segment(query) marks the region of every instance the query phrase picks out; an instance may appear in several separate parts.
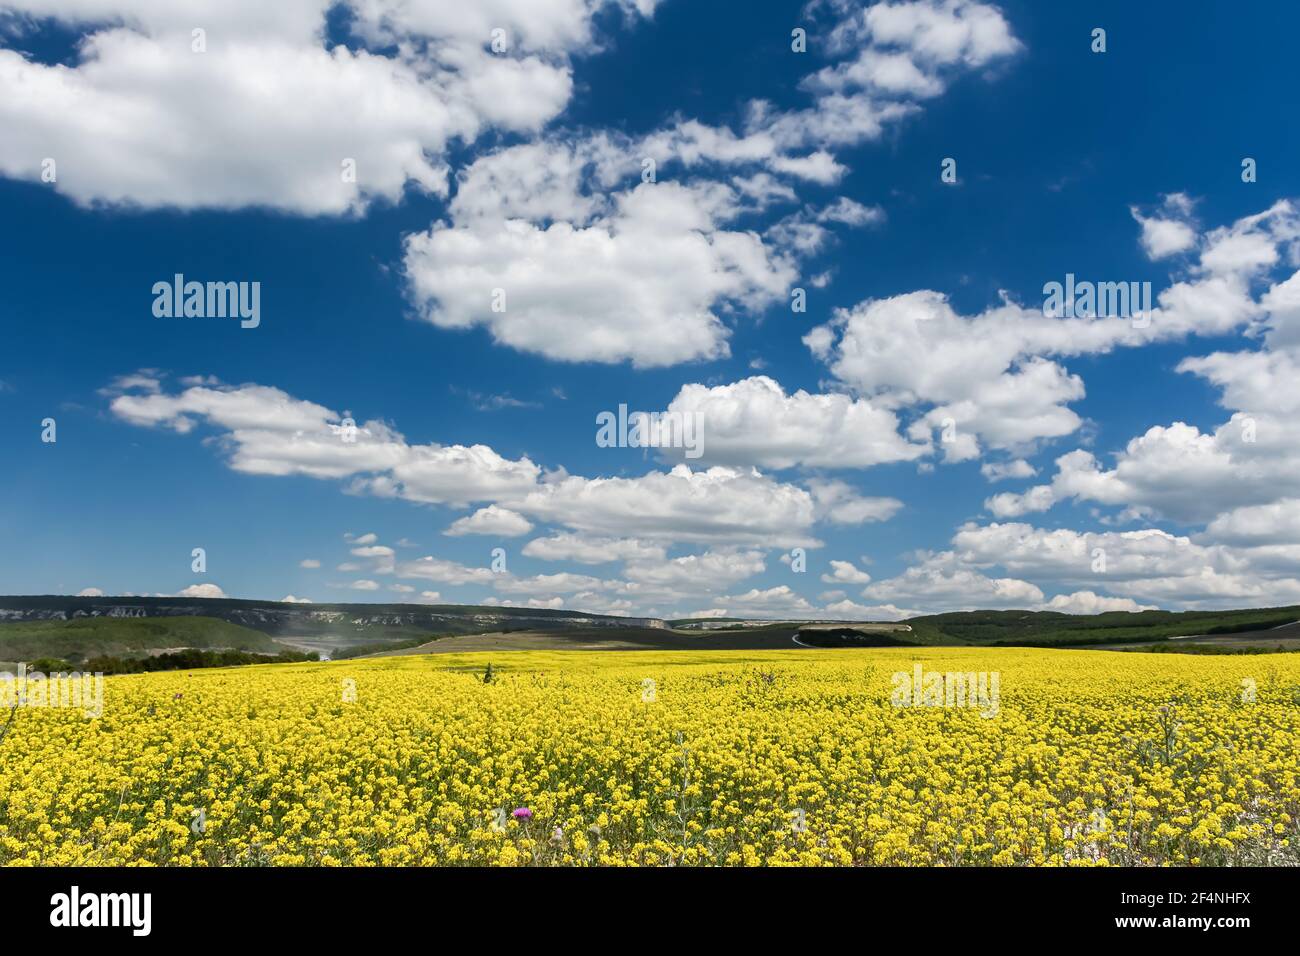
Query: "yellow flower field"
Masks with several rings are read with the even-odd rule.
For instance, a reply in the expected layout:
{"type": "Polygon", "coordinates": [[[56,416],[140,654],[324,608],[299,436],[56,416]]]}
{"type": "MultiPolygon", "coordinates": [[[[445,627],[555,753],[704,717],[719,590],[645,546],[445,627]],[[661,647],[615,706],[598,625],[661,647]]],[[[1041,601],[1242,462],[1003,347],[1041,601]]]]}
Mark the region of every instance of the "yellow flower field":
{"type": "Polygon", "coordinates": [[[1216,657],[1014,649],[897,649],[753,652],[531,652],[402,658],[109,677],[100,719],[69,709],[20,708],[0,751],[0,861],[7,864],[320,865],[867,865],[1296,864],[1300,786],[1300,661],[1295,655],[1216,657]],[[893,675],[917,665],[936,672],[997,672],[1000,697],[995,717],[970,707],[895,706],[893,675]],[[489,658],[496,676],[482,680],[489,658]]]}

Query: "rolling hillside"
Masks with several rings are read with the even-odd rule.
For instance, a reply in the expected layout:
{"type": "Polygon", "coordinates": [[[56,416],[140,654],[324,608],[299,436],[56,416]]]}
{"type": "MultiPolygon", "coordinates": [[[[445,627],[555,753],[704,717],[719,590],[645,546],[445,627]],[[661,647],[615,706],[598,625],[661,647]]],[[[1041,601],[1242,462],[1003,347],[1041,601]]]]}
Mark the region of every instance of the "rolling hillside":
{"type": "MultiPolygon", "coordinates": [[[[101,654],[135,656],[164,649],[227,648],[271,654],[290,649],[330,656],[443,653],[459,650],[573,649],[766,650],[793,646],[795,633],[812,622],[701,619],[663,620],[609,616],[580,612],[456,605],[347,604],[307,605],[260,601],[171,598],[80,598],[0,596],[0,662],[50,657],[78,660],[101,654]]],[[[1300,628],[1284,627],[1300,620],[1300,606],[1230,611],[1107,613],[1087,617],[1042,611],[963,611],[912,618],[890,634],[877,640],[895,645],[1072,647],[1194,649],[1201,645],[1282,650],[1300,648],[1300,628]]]]}
{"type": "Polygon", "coordinates": [[[119,619],[115,618],[85,618],[66,621],[34,621],[0,624],[0,661],[29,661],[39,657],[78,661],[101,655],[118,656],[180,648],[233,649],[270,654],[285,650],[264,633],[210,617],[188,617],[119,619]]]}
{"type": "Polygon", "coordinates": [[[1186,636],[1253,635],[1300,620],[1300,606],[1265,609],[1173,612],[1167,611],[1115,612],[1086,616],[1040,611],[978,611],[956,612],[909,619],[916,643],[940,645],[1027,646],[1088,646],[1160,641],[1186,636]]]}

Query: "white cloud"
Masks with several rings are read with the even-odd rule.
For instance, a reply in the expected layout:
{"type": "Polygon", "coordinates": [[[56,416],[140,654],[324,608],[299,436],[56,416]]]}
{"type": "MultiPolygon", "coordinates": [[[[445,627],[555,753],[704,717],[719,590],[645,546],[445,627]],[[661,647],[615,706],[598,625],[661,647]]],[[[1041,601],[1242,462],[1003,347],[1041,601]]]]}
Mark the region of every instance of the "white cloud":
{"type": "Polygon", "coordinates": [[[832,559],[830,563],[833,570],[833,574],[823,574],[821,578],[822,582],[830,584],[840,583],[845,584],[868,584],[871,580],[871,575],[864,571],[859,570],[852,562],[832,559]]]}
{"type": "Polygon", "coordinates": [[[281,603],[300,604],[309,604],[313,603],[310,599],[303,597],[297,597],[292,594],[289,594],[281,598],[281,603]]]}
{"type": "Polygon", "coordinates": [[[375,591],[379,590],[380,585],[375,581],[368,579],[360,579],[354,581],[347,585],[350,589],[364,591],[375,591]]]}
{"type": "Polygon", "coordinates": [[[765,131],[784,147],[848,145],[880,136],[885,126],[917,111],[917,101],[940,95],[955,71],[981,68],[1022,48],[999,11],[991,5],[963,0],[923,0],[919,2],[881,3],[866,7],[850,0],[833,0],[828,4],[840,18],[830,33],[830,51],[847,57],[807,78],[802,85],[816,96],[812,108],[775,115],[762,108],[753,108],[749,129],[765,131]]]}
{"type": "Polygon", "coordinates": [[[824,615],[833,618],[856,621],[883,621],[892,622],[904,620],[910,617],[917,616],[917,612],[896,607],[892,604],[878,605],[864,605],[848,600],[841,600],[828,604],[823,609],[824,615]]]}
{"type": "Polygon", "coordinates": [[[913,460],[930,452],[929,444],[908,442],[900,433],[896,414],[869,401],[840,394],[813,394],[800,390],[788,395],[776,381],[766,376],[754,376],[731,384],[712,387],[698,384],[683,385],[666,412],[700,416],[704,460],[720,464],[750,465],[776,469],[795,467],[861,468],[891,462],[913,460]]]}
{"type": "Polygon", "coordinates": [[[1262,415],[1253,418],[1238,412],[1211,433],[1182,422],[1153,427],[1128,442],[1111,469],[1105,469],[1090,451],[1076,450],[1056,459],[1057,471],[1049,485],[1037,486],[1021,497],[1000,496],[987,502],[995,513],[1003,517],[1045,510],[1061,500],[1074,499],[1125,508],[1135,513],[1169,518],[1184,523],[1204,523],[1231,509],[1268,503],[1282,498],[1300,496],[1300,422],[1262,415]]]}
{"type": "Polygon", "coordinates": [[[458,519],[443,533],[448,536],[485,535],[504,537],[517,537],[528,533],[533,527],[532,523],[521,515],[508,509],[493,504],[475,511],[472,515],[458,519]]]}
{"type": "Polygon", "coordinates": [[[957,314],[942,295],[927,291],[865,302],[850,310],[839,310],[831,323],[816,328],[803,339],[817,357],[825,361],[836,378],[870,398],[877,408],[896,408],[925,403],[932,407],[911,432],[913,440],[926,441],[952,421],[957,435],[979,436],[995,448],[1018,448],[1042,438],[1060,437],[1076,430],[1082,420],[1064,404],[1083,396],[1083,381],[1037,353],[1085,351],[1083,343],[1103,326],[1109,343],[1129,333],[1130,325],[1122,320],[1069,321],[1049,318],[1013,305],[1003,305],[970,319],[957,314]]]}
{"type": "Polygon", "coordinates": [[[501,576],[495,582],[497,590],[507,593],[520,594],[543,595],[565,594],[602,588],[605,583],[600,579],[585,575],[563,572],[554,574],[544,574],[521,578],[501,576]]]}
{"type": "Polygon", "coordinates": [[[1270,503],[1233,509],[1217,516],[1206,527],[1204,538],[1217,543],[1243,546],[1287,545],[1300,544],[1300,498],[1283,498],[1270,503]]]}
{"type": "MultiPolygon", "coordinates": [[[[761,309],[782,297],[797,275],[791,262],[767,249],[756,234],[723,228],[736,209],[734,195],[726,186],[694,187],[674,182],[643,184],[615,196],[592,220],[542,222],[466,214],[453,202],[453,224],[437,223],[429,232],[408,237],[405,253],[406,273],[422,316],[444,329],[487,328],[497,343],[563,361],[630,362],[640,368],[727,356],[729,334],[719,310],[734,308],[761,309]]],[[[582,203],[579,197],[567,194],[562,202],[571,216],[582,203]]]]}
{"type": "Polygon", "coordinates": [[[981,474],[992,483],[1008,479],[1023,479],[1037,475],[1037,469],[1021,458],[1004,462],[986,462],[981,465],[981,474]]]}
{"type": "Polygon", "coordinates": [[[105,596],[105,592],[101,589],[94,587],[91,587],[80,590],[77,594],[78,597],[101,597],[105,596]]]}
{"type": "Polygon", "coordinates": [[[355,556],[365,559],[370,562],[370,572],[378,574],[389,574],[393,572],[395,565],[395,551],[390,547],[382,545],[368,545],[363,547],[358,547],[351,549],[351,553],[355,556]]]}
{"type": "MultiPolygon", "coordinates": [[[[358,488],[384,497],[400,497],[423,503],[465,504],[532,487],[541,472],[529,459],[507,460],[485,446],[409,445],[402,436],[380,421],[361,422],[353,435],[340,426],[344,416],[321,405],[296,399],[281,390],[257,385],[229,386],[193,386],[175,394],[122,394],[112,400],[109,407],[115,416],[137,426],[164,426],[183,434],[195,428],[200,420],[227,431],[225,445],[230,450],[229,466],[238,472],[267,475],[305,475],[317,478],[344,478],[357,475],[358,488]]],[[[357,543],[375,540],[362,536],[357,543]]]]}
{"type": "Polygon", "coordinates": [[[818,519],[837,525],[854,525],[888,520],[904,506],[900,500],[888,497],[868,497],[859,495],[856,490],[845,482],[837,480],[811,479],[808,484],[816,504],[816,514],[818,519]]]}
{"type": "MultiPolygon", "coordinates": [[[[812,328],[803,341],[841,383],[884,409],[915,408],[919,415],[907,432],[914,441],[929,441],[936,431],[948,433],[944,459],[957,462],[978,456],[983,448],[1032,451],[1042,442],[1077,432],[1083,421],[1068,405],[1084,396],[1084,382],[1057,360],[1193,335],[1220,335],[1257,323],[1268,307],[1275,329],[1287,328],[1292,315],[1300,316],[1300,287],[1275,286],[1266,296],[1267,305],[1252,298],[1251,284],[1287,254],[1294,260],[1300,218],[1286,201],[1205,234],[1198,262],[1189,267],[1189,274],[1160,292],[1148,315],[1139,321],[1120,315],[1066,318],[1048,314],[1047,307],[1031,310],[1007,301],[972,317],[959,315],[941,293],[920,291],[865,302],[835,312],[831,322],[812,328]]],[[[1183,369],[1234,379],[1247,389],[1244,361],[1214,357],[1184,362],[1183,369]]]]}
{"type": "MultiPolygon", "coordinates": [[[[228,451],[230,468],[243,472],[268,475],[304,474],[315,478],[352,478],[348,490],[424,503],[459,505],[485,500],[532,520],[562,525],[587,536],[776,547],[816,546],[812,528],[818,517],[812,493],[793,484],[779,482],[752,469],[716,467],[696,470],[684,465],[635,477],[583,477],[559,471],[546,474],[528,458],[508,460],[486,446],[411,445],[389,425],[374,420],[360,425],[351,443],[339,431],[339,413],[268,387],[247,386],[192,387],[177,394],[124,394],[113,399],[109,407],[116,417],[136,425],[169,427],[182,433],[195,429],[201,420],[222,430],[220,446],[228,451]]],[[[895,506],[883,498],[842,502],[855,519],[876,519],[895,506]]]]}
{"type": "Polygon", "coordinates": [[[533,539],[523,547],[523,555],[544,560],[555,561],[569,560],[584,564],[599,564],[627,560],[662,560],[665,556],[664,546],[628,538],[604,538],[572,533],[561,533],[549,537],[533,539]]]}
{"type": "Polygon", "coordinates": [[[694,554],[668,559],[646,559],[630,560],[625,564],[624,576],[641,590],[658,589],[665,592],[665,598],[675,595],[692,594],[728,587],[737,582],[765,571],[764,553],[756,550],[723,550],[694,554]]]}
{"type": "Polygon", "coordinates": [[[595,48],[591,19],[599,8],[616,5],[649,16],[655,1],[605,3],[600,0],[494,0],[454,9],[439,0],[352,0],[348,4],[362,49],[326,48],[323,38],[331,0],[287,0],[269,4],[248,0],[194,0],[181,7],[147,0],[9,0],[6,8],[36,18],[53,16],[84,36],[75,63],[42,64],[0,49],[0,87],[25,93],[0,99],[0,173],[36,180],[42,156],[59,162],[56,187],[81,204],[113,203],[187,208],[265,206],[302,214],[336,214],[365,208],[374,199],[397,201],[407,183],[434,194],[446,191],[445,150],[452,141],[471,143],[490,127],[532,133],[566,107],[572,88],[569,55],[595,48]],[[500,56],[484,49],[495,26],[508,31],[513,48],[500,56]],[[191,30],[206,29],[206,52],[194,52],[191,30]],[[355,182],[342,176],[343,160],[356,160],[355,182]]]}
{"type": "Polygon", "coordinates": [[[489,568],[470,568],[456,562],[431,556],[424,556],[418,559],[401,563],[397,566],[396,573],[398,577],[408,579],[421,579],[443,584],[458,585],[471,584],[488,584],[493,582],[496,576],[489,568]]]}
{"type": "Polygon", "coordinates": [[[184,597],[216,599],[220,599],[228,597],[218,585],[210,583],[202,583],[189,586],[177,592],[175,596],[184,597]]]}
{"type": "Polygon", "coordinates": [[[942,4],[901,4],[859,22],[853,7],[836,7],[837,55],[863,44],[869,75],[845,61],[806,80],[814,106],[781,113],[762,100],[749,103],[742,133],[686,118],[640,137],[606,132],[509,146],[477,159],[458,176],[448,219],[406,239],[405,267],[412,297],[424,318],[443,329],[485,328],[497,343],[562,361],[629,362],[640,368],[729,356],[728,314],[761,311],[784,297],[797,278],[796,261],[819,250],[828,235],[822,222],[858,227],[884,221],[885,211],[842,196],[818,211],[800,210],[759,234],[735,225],[739,216],[797,198],[784,176],[830,185],[847,171],[827,149],[881,136],[885,125],[915,112],[912,94],[936,95],[954,71],[982,66],[1019,48],[1000,12],[989,5],[955,0],[942,4]]]}
{"type": "Polygon", "coordinates": [[[557,596],[550,598],[530,598],[526,601],[520,602],[510,599],[504,599],[492,597],[486,598],[480,603],[487,606],[520,607],[538,609],[561,610],[566,608],[565,598],[561,596],[557,596]]]}
{"type": "Polygon", "coordinates": [[[317,559],[304,559],[299,564],[300,568],[307,569],[317,569],[321,567],[321,561],[317,559]]]}
{"type": "Polygon", "coordinates": [[[848,197],[842,196],[818,212],[816,217],[819,222],[832,222],[857,227],[880,224],[886,217],[884,210],[878,206],[868,207],[848,197]]]}
{"type": "Polygon", "coordinates": [[[1134,612],[1159,609],[1153,606],[1141,605],[1130,598],[1117,598],[1101,596],[1091,591],[1078,591],[1068,595],[1057,595],[1038,609],[1080,615],[1090,615],[1108,612],[1134,612]]]}
{"type": "Polygon", "coordinates": [[[1197,243],[1197,231],[1190,217],[1192,202],[1185,194],[1173,194],[1165,197],[1160,210],[1154,215],[1146,216],[1136,207],[1130,207],[1131,214],[1141,226],[1140,244],[1150,259],[1157,260],[1191,249],[1197,243]]]}
{"type": "Polygon", "coordinates": [[[982,571],[997,567],[1047,583],[1087,589],[1103,585],[1108,591],[1154,604],[1188,607],[1264,606],[1294,603],[1300,596],[1300,548],[1272,546],[1266,542],[1246,542],[1243,548],[1214,543],[1208,534],[1204,543],[1156,528],[1119,532],[1088,533],[1066,529],[1047,530],[1020,523],[978,525],[971,523],[960,528],[953,538],[952,564],[982,571]]]}
{"type": "Polygon", "coordinates": [[[779,483],[755,471],[717,467],[697,471],[680,464],[667,473],[652,472],[638,477],[585,478],[571,475],[545,483],[511,503],[512,508],[541,520],[562,524],[588,535],[704,543],[787,547],[816,545],[810,531],[815,519],[813,497],[806,491],[791,484],[779,483]]]}
{"type": "Polygon", "coordinates": [[[718,609],[725,611],[725,616],[777,619],[784,618],[809,619],[816,616],[818,609],[805,598],[784,584],[766,589],[752,589],[741,594],[721,596],[714,601],[718,609]]]}
{"type": "Polygon", "coordinates": [[[1055,504],[1055,494],[1050,486],[1036,486],[1020,494],[1008,492],[1001,493],[985,500],[984,505],[994,516],[999,518],[1018,517],[1031,512],[1038,512],[1047,510],[1055,504]]]}
{"type": "Polygon", "coordinates": [[[959,566],[951,551],[930,557],[893,578],[872,583],[863,590],[863,596],[877,601],[923,607],[931,611],[979,609],[984,608],[1024,608],[1043,603],[1044,595],[1038,587],[1027,581],[1015,578],[991,578],[977,571],[959,566]]]}

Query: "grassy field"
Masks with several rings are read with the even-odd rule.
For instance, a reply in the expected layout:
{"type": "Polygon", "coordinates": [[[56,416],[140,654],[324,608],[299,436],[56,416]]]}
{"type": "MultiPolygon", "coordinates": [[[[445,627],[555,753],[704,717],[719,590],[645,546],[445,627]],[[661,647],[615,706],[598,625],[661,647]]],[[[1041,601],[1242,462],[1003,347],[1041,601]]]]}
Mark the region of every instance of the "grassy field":
{"type": "Polygon", "coordinates": [[[150,618],[80,618],[68,621],[40,621],[0,624],[0,661],[27,661],[39,658],[55,658],[74,662],[100,655],[120,655],[166,649],[187,648],[229,648],[266,653],[277,653],[285,649],[264,633],[212,618],[179,616],[150,618]]]}
{"type": "Polygon", "coordinates": [[[827,865],[1296,864],[1300,797],[1300,657],[1215,657],[1004,648],[887,649],[590,653],[566,651],[421,656],[108,677],[99,719],[68,709],[21,708],[0,753],[0,861],[7,864],[320,865],[827,865]],[[962,701],[930,686],[978,672],[987,693],[962,701]],[[921,667],[925,691],[899,691],[921,667]]]}

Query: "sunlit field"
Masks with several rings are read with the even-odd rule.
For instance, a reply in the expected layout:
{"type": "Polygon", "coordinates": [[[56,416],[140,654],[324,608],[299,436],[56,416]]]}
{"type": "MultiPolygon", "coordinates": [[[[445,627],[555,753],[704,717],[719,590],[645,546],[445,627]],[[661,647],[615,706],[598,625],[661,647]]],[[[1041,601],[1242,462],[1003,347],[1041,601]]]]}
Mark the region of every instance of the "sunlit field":
{"type": "Polygon", "coordinates": [[[20,707],[0,748],[0,861],[8,864],[285,865],[1118,865],[1295,863],[1300,787],[1300,659],[1293,655],[1200,658],[1089,651],[908,648],[828,651],[623,653],[532,652],[279,665],[106,678],[103,716],[91,719],[76,709],[20,707]],[[925,674],[982,674],[990,695],[962,702],[905,690],[919,663],[925,674]]]}

